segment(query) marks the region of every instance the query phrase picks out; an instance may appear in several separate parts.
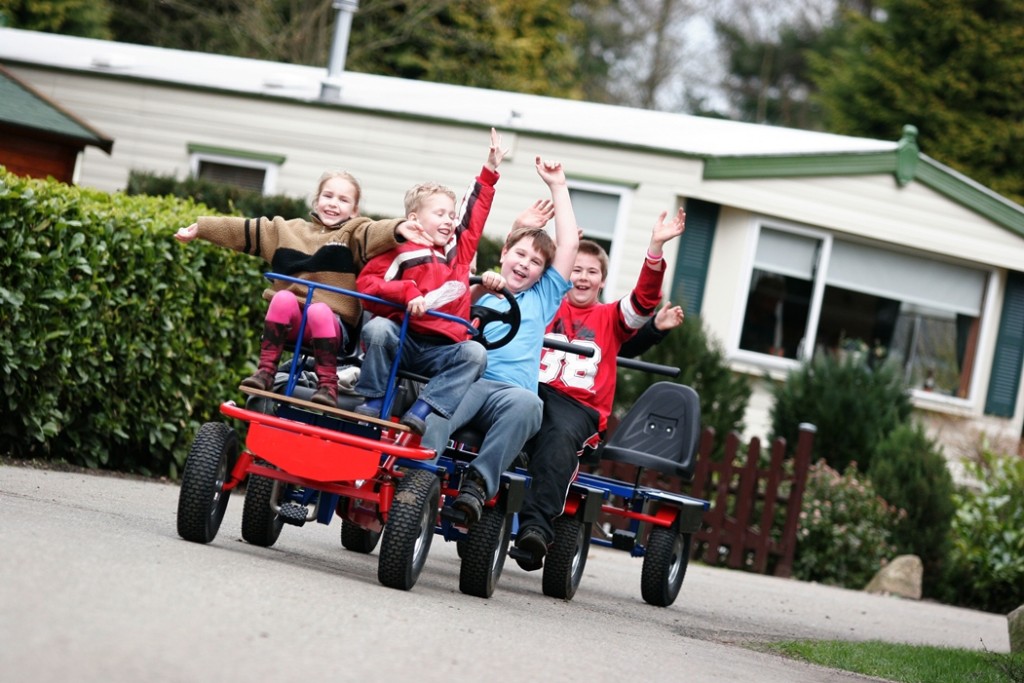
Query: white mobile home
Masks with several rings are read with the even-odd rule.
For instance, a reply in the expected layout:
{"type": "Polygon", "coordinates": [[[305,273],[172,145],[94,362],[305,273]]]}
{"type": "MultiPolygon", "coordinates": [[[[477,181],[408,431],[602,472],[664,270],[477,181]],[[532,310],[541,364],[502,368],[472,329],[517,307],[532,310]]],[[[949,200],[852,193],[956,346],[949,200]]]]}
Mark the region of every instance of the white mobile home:
{"type": "Polygon", "coordinates": [[[687,232],[669,258],[672,300],[684,303],[688,315],[701,315],[738,372],[748,373],[759,386],[747,415],[748,435],[765,436],[769,393],[761,385],[766,371],[777,379],[816,351],[858,342],[883,348],[904,363],[916,407],[952,451],[975,448],[981,433],[1010,450],[1018,446],[1024,425],[1024,209],[919,152],[911,126],[898,141],[874,140],[353,73],[328,76],[328,70],[0,28],[0,63],[22,80],[111,137],[116,143],[110,156],[87,148],[80,158],[79,183],[107,190],[123,189],[131,170],[220,176],[261,187],[265,192],[308,196],[323,169],[345,168],[357,175],[364,188],[363,212],[398,215],[406,188],[429,178],[462,189],[478,170],[486,154],[489,127],[497,127],[513,152],[504,165],[487,234],[500,238],[517,213],[545,193],[532,165],[535,155],[564,161],[579,219],[588,236],[610,241],[611,264],[606,297],[622,295],[635,279],[655,216],[683,204],[688,211],[687,232]]]}

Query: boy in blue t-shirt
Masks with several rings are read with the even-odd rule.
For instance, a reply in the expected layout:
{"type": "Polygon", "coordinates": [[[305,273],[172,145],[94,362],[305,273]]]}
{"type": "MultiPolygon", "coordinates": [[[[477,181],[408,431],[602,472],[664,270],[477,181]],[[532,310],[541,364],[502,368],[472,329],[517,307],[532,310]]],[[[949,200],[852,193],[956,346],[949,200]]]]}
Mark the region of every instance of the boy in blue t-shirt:
{"type": "MultiPolygon", "coordinates": [[[[570,287],[569,276],[575,261],[579,238],[564,171],[560,163],[543,161],[536,157],[537,172],[550,189],[555,225],[555,242],[543,228],[552,214],[546,202],[539,202],[522,214],[507,237],[501,253],[501,273],[484,273],[484,286],[490,290],[508,289],[514,293],[521,312],[521,326],[513,340],[501,348],[489,350],[484,375],[470,386],[449,421],[433,414],[427,418],[422,444],[440,454],[446,449],[451,434],[471,421],[486,432],[478,453],[470,464],[452,507],[465,513],[468,525],[478,522],[486,501],[497,493],[501,473],[507,470],[526,442],[540,427],[544,406],[537,392],[540,359],[545,332],[570,287]]],[[[510,307],[502,297],[488,293],[477,299],[476,304],[503,311],[510,307]]],[[[490,325],[485,336],[493,339],[502,338],[507,328],[503,325],[490,325]]]]}

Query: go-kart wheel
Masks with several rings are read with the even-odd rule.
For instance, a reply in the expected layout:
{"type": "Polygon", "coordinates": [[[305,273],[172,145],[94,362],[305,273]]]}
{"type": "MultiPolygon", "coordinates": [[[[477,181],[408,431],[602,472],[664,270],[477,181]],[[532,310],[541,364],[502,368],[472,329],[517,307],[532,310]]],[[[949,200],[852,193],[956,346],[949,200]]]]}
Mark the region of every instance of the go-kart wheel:
{"type": "Polygon", "coordinates": [[[675,525],[668,527],[656,527],[651,530],[643,562],[641,578],[641,593],[644,600],[651,605],[662,607],[670,606],[675,601],[683,582],[688,564],[691,544],[691,534],[681,534],[675,525]]]}
{"type": "MultiPolygon", "coordinates": [[[[521,316],[518,302],[511,290],[504,288],[501,293],[509,304],[509,310],[501,311],[484,306],[478,305],[471,306],[470,319],[481,333],[476,339],[488,350],[501,348],[510,342],[517,334],[521,321],[521,316]],[[508,324],[509,328],[504,336],[492,341],[487,340],[482,334],[487,326],[496,323],[503,323],[508,324]]],[[[473,276],[469,279],[471,284],[480,284],[483,278],[479,276],[473,276]]]]}
{"type": "Polygon", "coordinates": [[[378,567],[378,581],[387,587],[409,590],[414,586],[425,563],[435,531],[440,495],[440,483],[436,474],[425,470],[407,470],[396,489],[389,515],[382,534],[378,567]]]}
{"type": "Polygon", "coordinates": [[[210,543],[215,537],[223,519],[230,494],[224,487],[238,454],[237,435],[233,429],[223,423],[204,423],[195,437],[185,464],[179,495],[177,515],[177,529],[180,536],[187,540],[200,543],[210,543]]]}
{"type": "Polygon", "coordinates": [[[340,534],[342,546],[346,549],[352,551],[365,554],[369,554],[375,549],[381,537],[381,532],[377,531],[373,531],[360,526],[351,520],[343,519],[340,534]]]}
{"type": "Polygon", "coordinates": [[[460,591],[469,595],[485,598],[491,597],[503,570],[512,530],[512,515],[507,514],[501,505],[494,507],[485,507],[480,519],[470,530],[466,539],[459,541],[462,545],[460,575],[460,591]]]}
{"type": "Polygon", "coordinates": [[[250,474],[247,480],[242,519],[242,537],[246,542],[263,547],[271,547],[278,539],[284,523],[275,510],[273,506],[286,498],[290,485],[262,476],[250,474]],[[275,483],[277,483],[277,493],[275,497],[275,483]]]}
{"type": "Polygon", "coordinates": [[[546,596],[568,600],[572,599],[580,583],[587,559],[590,544],[592,523],[585,523],[574,517],[562,516],[555,519],[554,524],[555,538],[544,562],[542,585],[543,592],[546,596]]]}

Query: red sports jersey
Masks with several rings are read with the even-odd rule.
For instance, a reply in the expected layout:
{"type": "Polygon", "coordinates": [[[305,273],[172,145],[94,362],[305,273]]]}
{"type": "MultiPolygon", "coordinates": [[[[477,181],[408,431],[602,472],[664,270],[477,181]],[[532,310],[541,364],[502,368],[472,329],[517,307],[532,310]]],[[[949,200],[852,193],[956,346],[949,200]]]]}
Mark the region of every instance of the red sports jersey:
{"type": "Polygon", "coordinates": [[[554,319],[547,329],[546,337],[594,348],[595,354],[590,358],[554,349],[545,348],[541,358],[540,381],[549,384],[557,390],[597,411],[600,415],[599,429],[603,432],[612,409],[617,375],[616,357],[622,344],[634,334],[651,316],[660,300],[665,264],[659,261],[656,271],[646,259],[636,285],[630,294],[615,302],[579,308],[564,299],[554,319]]]}

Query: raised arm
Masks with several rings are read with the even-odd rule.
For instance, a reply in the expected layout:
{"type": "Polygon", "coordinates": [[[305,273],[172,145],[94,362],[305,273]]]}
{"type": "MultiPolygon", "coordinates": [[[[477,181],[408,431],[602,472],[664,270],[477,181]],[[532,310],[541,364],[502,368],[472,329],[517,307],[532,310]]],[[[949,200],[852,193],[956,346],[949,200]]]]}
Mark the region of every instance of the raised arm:
{"type": "Polygon", "coordinates": [[[564,172],[560,162],[543,161],[538,155],[535,162],[538,173],[550,189],[554,211],[556,252],[552,265],[564,278],[568,280],[575,261],[579,243],[578,228],[573,210],[564,172]]]}

